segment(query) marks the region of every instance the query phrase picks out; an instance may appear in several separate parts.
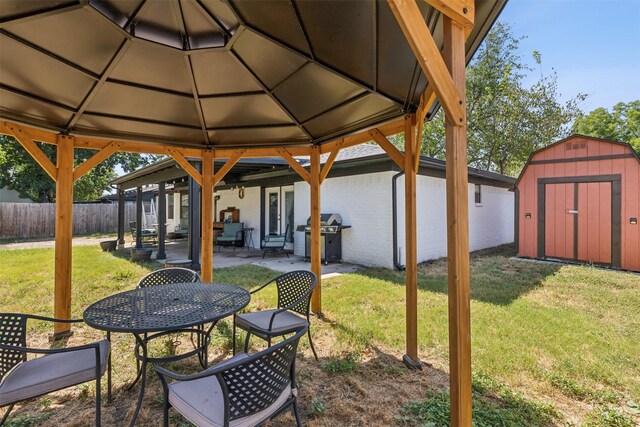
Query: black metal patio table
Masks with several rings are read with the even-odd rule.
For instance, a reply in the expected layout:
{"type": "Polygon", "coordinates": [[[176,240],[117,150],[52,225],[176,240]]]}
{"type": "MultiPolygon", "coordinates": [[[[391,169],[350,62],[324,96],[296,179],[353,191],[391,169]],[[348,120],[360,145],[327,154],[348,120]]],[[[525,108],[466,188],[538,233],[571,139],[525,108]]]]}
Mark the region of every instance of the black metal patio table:
{"type": "MultiPolygon", "coordinates": [[[[197,355],[203,367],[207,367],[207,352],[211,332],[218,321],[244,308],[250,302],[250,292],[232,284],[198,282],[161,285],[136,289],[112,295],[90,305],[82,315],[87,325],[97,329],[106,331],[109,340],[111,332],[133,334],[136,341],[134,354],[140,364],[137,376],[130,388],[140,380],[141,386],[136,408],[130,426],[134,425],[142,405],[145,389],[147,364],[173,361],[197,355]],[[197,344],[194,350],[178,355],[163,357],[148,357],[147,344],[152,340],[164,335],[181,332],[189,332],[197,336],[197,344]],[[203,327],[210,323],[208,329],[203,327]]],[[[111,357],[107,371],[108,399],[111,399],[111,357]]]]}

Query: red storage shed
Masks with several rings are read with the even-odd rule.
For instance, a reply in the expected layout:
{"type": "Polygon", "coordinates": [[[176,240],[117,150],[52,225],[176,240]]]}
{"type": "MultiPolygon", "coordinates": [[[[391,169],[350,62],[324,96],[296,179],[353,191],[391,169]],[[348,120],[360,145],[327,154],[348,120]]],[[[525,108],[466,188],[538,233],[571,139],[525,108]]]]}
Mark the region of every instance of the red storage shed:
{"type": "Polygon", "coordinates": [[[580,135],[573,135],[531,154],[515,184],[515,232],[519,256],[529,258],[566,260],[588,262],[626,270],[640,271],[640,159],[630,145],[625,143],[580,135]]]}

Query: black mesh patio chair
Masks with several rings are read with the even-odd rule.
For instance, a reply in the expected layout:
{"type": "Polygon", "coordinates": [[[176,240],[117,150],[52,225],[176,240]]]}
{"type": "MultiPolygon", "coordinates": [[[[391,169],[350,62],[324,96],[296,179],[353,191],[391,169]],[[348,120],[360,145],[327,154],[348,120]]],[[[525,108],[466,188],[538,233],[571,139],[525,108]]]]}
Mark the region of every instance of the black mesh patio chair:
{"type": "Polygon", "coordinates": [[[27,348],[27,320],[36,320],[63,323],[80,323],[82,319],[66,320],[24,314],[0,313],[0,408],[8,407],[0,422],[0,426],[5,423],[15,403],[43,395],[90,381],[96,381],[95,420],[96,427],[100,425],[101,413],[101,405],[100,380],[106,369],[110,346],[107,339],[85,345],[65,348],[47,349],[27,348]],[[44,356],[28,359],[28,354],[41,354],[44,356]]]}
{"type": "Polygon", "coordinates": [[[273,309],[239,314],[234,314],[233,323],[233,339],[232,343],[234,353],[236,346],[236,326],[248,332],[245,340],[244,351],[247,352],[251,334],[266,340],[269,346],[271,345],[271,338],[288,334],[306,326],[309,341],[314,357],[318,360],[317,354],[312,341],[310,330],[310,301],[312,293],[318,281],[317,277],[312,271],[298,270],[283,274],[252,291],[252,295],[273,283],[277,285],[278,303],[277,309],[273,309]]]}
{"type": "Polygon", "coordinates": [[[298,427],[302,426],[297,400],[297,391],[295,377],[295,357],[299,340],[307,331],[308,327],[303,327],[294,335],[283,341],[256,354],[238,353],[231,358],[196,374],[188,375],[179,375],[158,366],[154,367],[162,382],[164,393],[164,427],[169,426],[169,408],[172,407],[196,426],[221,427],[247,427],[259,425],[268,420],[272,419],[292,407],[298,427]],[[170,379],[176,380],[169,384],[170,379]]]}
{"type": "Polygon", "coordinates": [[[138,283],[138,287],[142,288],[145,287],[167,284],[197,282],[201,281],[200,275],[196,271],[181,267],[168,267],[170,268],[165,268],[154,271],[144,276],[138,283]]]}
{"type": "MultiPolygon", "coordinates": [[[[182,283],[201,282],[201,277],[197,272],[183,267],[169,267],[153,271],[144,276],[138,283],[138,287],[141,288],[169,284],[182,283]]],[[[140,361],[136,359],[138,370],[138,378],[140,375],[140,361]]],[[[190,336],[195,348],[198,344],[193,341],[193,332],[190,336]]],[[[202,324],[199,328],[204,329],[202,324]]],[[[146,340],[147,334],[144,335],[146,340]]]]}

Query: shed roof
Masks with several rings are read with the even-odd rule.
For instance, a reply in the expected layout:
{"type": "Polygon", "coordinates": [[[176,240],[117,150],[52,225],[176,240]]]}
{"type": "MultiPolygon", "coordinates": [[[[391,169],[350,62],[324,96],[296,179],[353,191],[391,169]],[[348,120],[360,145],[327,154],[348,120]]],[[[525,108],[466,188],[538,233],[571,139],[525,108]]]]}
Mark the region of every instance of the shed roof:
{"type": "MultiPolygon", "coordinates": [[[[396,119],[416,109],[427,81],[387,3],[373,0],[351,1],[328,0],[284,1],[216,0],[61,0],[39,1],[3,0],[0,12],[0,118],[16,122],[77,135],[90,135],[119,139],[134,139],[179,146],[247,147],[318,144],[396,119]]],[[[481,0],[476,2],[475,26],[466,43],[466,57],[469,61],[507,0],[481,0]]],[[[422,1],[419,8],[438,45],[442,46],[442,15],[422,1]]]]}
{"type": "Polygon", "coordinates": [[[633,148],[630,144],[626,142],[609,139],[590,136],[576,133],[541,148],[530,153],[526,162],[512,187],[509,189],[513,191],[518,185],[531,162],[536,155],[548,149],[567,142],[573,139],[578,138],[590,139],[596,141],[604,142],[624,146],[630,150],[632,156],[634,156],[640,164],[640,156],[633,148]]]}

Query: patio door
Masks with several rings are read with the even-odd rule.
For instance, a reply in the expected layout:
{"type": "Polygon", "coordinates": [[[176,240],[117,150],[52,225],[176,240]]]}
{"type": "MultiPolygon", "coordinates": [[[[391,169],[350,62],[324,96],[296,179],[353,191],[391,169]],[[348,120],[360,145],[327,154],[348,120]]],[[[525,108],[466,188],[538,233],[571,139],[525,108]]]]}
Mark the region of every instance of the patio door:
{"type": "Polygon", "coordinates": [[[282,187],[270,187],[265,189],[264,211],[265,213],[265,234],[283,234],[286,230],[285,248],[289,249],[293,249],[294,223],[294,186],[284,186],[282,187]]]}

